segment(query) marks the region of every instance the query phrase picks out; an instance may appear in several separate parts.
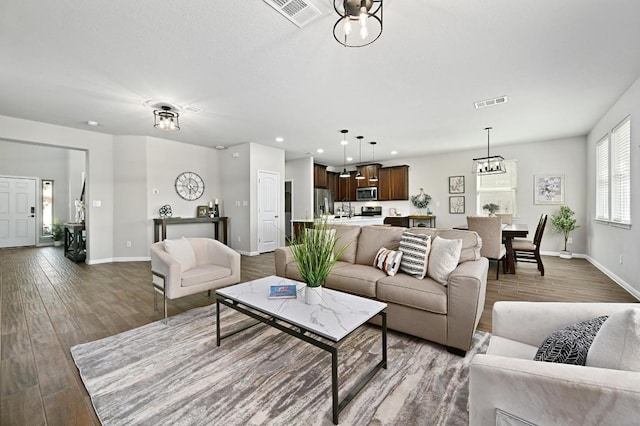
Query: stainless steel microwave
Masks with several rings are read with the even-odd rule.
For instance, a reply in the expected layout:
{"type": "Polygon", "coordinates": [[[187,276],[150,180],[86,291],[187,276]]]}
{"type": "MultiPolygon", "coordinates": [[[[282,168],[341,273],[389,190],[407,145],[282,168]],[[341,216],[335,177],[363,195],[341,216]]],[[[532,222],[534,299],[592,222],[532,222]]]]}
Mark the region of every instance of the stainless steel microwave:
{"type": "Polygon", "coordinates": [[[377,187],[363,187],[359,188],[356,188],[356,201],[377,201],[378,197],[377,193],[378,189],[377,187]]]}

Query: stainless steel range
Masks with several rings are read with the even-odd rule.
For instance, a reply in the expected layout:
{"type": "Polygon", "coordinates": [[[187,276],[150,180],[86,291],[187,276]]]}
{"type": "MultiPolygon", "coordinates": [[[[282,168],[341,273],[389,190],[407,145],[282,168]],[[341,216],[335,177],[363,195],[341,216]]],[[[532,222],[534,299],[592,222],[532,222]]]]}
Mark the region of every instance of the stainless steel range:
{"type": "Polygon", "coordinates": [[[361,209],[361,216],[381,216],[382,214],[382,206],[362,206],[361,209]]]}

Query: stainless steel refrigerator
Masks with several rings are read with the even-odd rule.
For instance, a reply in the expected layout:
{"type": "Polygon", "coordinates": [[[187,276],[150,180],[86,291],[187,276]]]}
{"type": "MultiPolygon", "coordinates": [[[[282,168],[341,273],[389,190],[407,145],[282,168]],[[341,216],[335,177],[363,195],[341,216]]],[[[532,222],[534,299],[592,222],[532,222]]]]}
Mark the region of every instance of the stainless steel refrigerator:
{"type": "Polygon", "coordinates": [[[323,214],[333,214],[334,206],[334,199],[333,194],[330,190],[326,189],[314,188],[314,216],[319,216],[323,214]]]}

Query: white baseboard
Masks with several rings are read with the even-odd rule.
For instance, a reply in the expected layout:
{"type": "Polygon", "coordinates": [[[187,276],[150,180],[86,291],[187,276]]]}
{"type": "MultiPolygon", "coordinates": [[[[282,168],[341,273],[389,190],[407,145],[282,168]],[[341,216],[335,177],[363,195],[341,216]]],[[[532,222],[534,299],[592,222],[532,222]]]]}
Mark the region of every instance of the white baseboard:
{"type": "Polygon", "coordinates": [[[586,255],[586,259],[597,268],[615,282],[637,299],[640,300],[640,292],[634,288],[628,283],[626,282],[611,271],[601,264],[594,259],[586,255]]]}
{"type": "Polygon", "coordinates": [[[242,255],[249,256],[256,256],[260,254],[259,252],[249,251],[249,252],[241,250],[233,249],[237,252],[242,255]]]}
{"type": "Polygon", "coordinates": [[[96,259],[86,260],[85,264],[92,265],[101,264],[105,263],[128,262],[150,261],[150,257],[115,257],[117,258],[112,258],[96,259]]]}

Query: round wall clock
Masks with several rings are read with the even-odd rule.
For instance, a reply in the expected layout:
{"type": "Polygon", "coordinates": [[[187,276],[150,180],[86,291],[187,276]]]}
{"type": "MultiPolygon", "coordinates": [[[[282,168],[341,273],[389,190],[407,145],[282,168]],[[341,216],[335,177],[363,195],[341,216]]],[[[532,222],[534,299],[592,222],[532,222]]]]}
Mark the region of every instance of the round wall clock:
{"type": "Polygon", "coordinates": [[[175,187],[177,192],[183,199],[191,201],[199,199],[204,194],[204,183],[202,178],[197,173],[191,172],[184,172],[179,174],[175,182],[175,187]]]}

